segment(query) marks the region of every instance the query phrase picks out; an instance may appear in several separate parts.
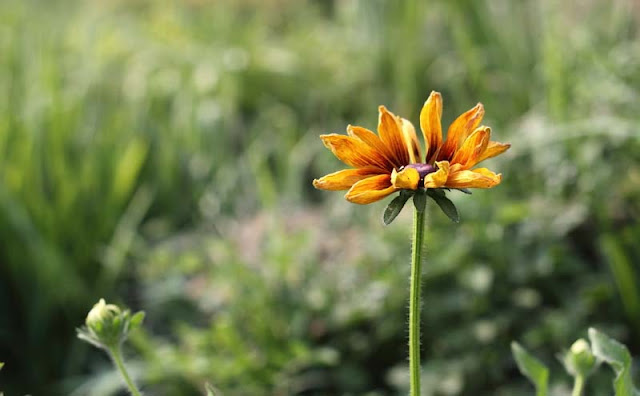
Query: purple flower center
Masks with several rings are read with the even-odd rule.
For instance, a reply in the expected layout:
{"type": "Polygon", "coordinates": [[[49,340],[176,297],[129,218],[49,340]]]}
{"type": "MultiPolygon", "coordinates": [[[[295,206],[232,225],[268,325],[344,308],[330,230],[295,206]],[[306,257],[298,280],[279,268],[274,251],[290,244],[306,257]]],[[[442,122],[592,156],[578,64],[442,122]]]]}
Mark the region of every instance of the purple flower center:
{"type": "Polygon", "coordinates": [[[417,170],[420,176],[420,180],[424,179],[425,176],[429,174],[437,171],[436,167],[432,165],[423,163],[413,163],[399,169],[401,170],[405,168],[412,168],[417,170]]]}

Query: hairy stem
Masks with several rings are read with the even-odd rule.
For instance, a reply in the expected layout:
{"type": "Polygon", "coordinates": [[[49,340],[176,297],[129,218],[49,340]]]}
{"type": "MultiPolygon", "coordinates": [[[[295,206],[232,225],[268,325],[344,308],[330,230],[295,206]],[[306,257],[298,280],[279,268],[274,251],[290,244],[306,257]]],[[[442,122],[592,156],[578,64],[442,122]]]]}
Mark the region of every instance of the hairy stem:
{"type": "Polygon", "coordinates": [[[412,252],[411,273],[409,325],[409,353],[410,375],[410,396],[420,396],[420,324],[421,270],[424,234],[425,212],[415,209],[414,214],[413,241],[412,252]]]}

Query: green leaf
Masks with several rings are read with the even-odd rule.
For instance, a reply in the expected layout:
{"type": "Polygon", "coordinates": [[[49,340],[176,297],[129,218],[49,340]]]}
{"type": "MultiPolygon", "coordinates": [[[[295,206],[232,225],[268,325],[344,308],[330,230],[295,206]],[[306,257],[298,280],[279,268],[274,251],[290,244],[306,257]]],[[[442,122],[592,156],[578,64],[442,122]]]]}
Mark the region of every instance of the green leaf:
{"type": "Polygon", "coordinates": [[[426,207],[426,202],[427,200],[425,190],[420,189],[416,191],[413,197],[414,206],[418,212],[424,212],[424,211],[426,207]]]}
{"type": "Polygon", "coordinates": [[[453,203],[445,196],[444,192],[440,190],[428,189],[427,193],[438,205],[443,212],[454,222],[458,223],[460,219],[457,209],[453,203]]]}
{"type": "Polygon", "coordinates": [[[511,345],[512,352],[521,373],[529,379],[536,386],[536,396],[547,396],[548,392],[548,386],[549,370],[544,364],[527,352],[524,348],[514,341],[511,345]]]}
{"type": "Polygon", "coordinates": [[[413,192],[408,190],[402,190],[399,195],[390,202],[386,208],[383,215],[383,221],[385,225],[389,225],[399,214],[408,200],[413,194],[413,192]]]}
{"type": "Polygon", "coordinates": [[[603,333],[591,327],[588,332],[592,347],[593,354],[599,359],[610,365],[616,374],[614,381],[615,396],[631,396],[640,394],[634,387],[631,375],[631,356],[626,346],[619,342],[609,337],[603,333]]]}
{"type": "Polygon", "coordinates": [[[457,190],[469,195],[473,194],[472,193],[471,190],[470,190],[466,188],[461,188],[457,189],[457,190]]]}

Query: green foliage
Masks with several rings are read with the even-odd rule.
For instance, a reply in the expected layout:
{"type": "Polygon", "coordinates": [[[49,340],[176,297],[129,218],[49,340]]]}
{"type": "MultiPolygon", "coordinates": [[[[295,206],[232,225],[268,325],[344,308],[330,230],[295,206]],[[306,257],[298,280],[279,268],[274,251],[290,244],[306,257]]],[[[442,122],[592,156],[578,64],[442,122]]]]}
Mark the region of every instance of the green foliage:
{"type": "Polygon", "coordinates": [[[447,198],[444,191],[440,189],[428,189],[427,193],[436,203],[445,215],[452,221],[458,223],[460,219],[457,209],[453,202],[447,198]]]}
{"type": "MultiPolygon", "coordinates": [[[[631,370],[632,358],[626,346],[593,328],[589,328],[589,337],[591,344],[582,339],[575,342],[564,358],[564,363],[568,373],[575,379],[572,395],[579,396],[583,394],[586,379],[591,375],[596,366],[596,359],[604,362],[611,366],[617,375],[613,383],[616,396],[632,396],[640,394],[633,384],[631,370]]],[[[539,396],[547,395],[549,371],[546,366],[527,352],[517,342],[512,342],[512,352],[522,374],[528,377],[535,385],[539,396]]]]}
{"type": "MultiPolygon", "coordinates": [[[[485,165],[504,175],[500,187],[452,196],[464,219],[455,225],[427,205],[429,227],[423,281],[423,388],[432,394],[518,394],[531,388],[515,371],[508,345],[516,337],[547,361],[592,322],[603,325],[633,351],[639,347],[638,272],[631,264],[639,262],[640,172],[637,165],[640,80],[637,15],[630,0],[586,2],[577,14],[573,3],[557,1],[299,1],[285,0],[46,2],[9,0],[0,2],[0,354],[8,365],[2,370],[4,392],[10,394],[117,394],[117,380],[102,356],[74,338],[73,329],[85,319],[86,307],[102,296],[148,312],[145,329],[130,336],[137,359],[130,364],[148,394],[199,394],[208,380],[225,394],[397,394],[406,389],[406,316],[410,218],[398,213],[393,228],[378,224],[386,201],[365,207],[348,204],[339,194],[314,191],[310,180],[342,167],[320,144],[319,133],[342,133],[348,123],[375,129],[379,103],[417,124],[420,106],[432,89],[444,94],[443,129],[457,116],[481,100],[494,140],[513,143],[509,152],[485,165]]],[[[610,392],[610,380],[597,373],[590,379],[590,395],[610,392]]]]}
{"type": "Polygon", "coordinates": [[[593,348],[593,352],[596,357],[611,366],[616,375],[614,382],[615,396],[632,396],[640,394],[640,392],[635,388],[632,380],[631,367],[632,361],[631,356],[626,346],[613,339],[593,328],[589,328],[589,335],[593,348]]]}
{"type": "Polygon", "coordinates": [[[413,196],[413,192],[409,190],[401,190],[397,196],[391,200],[385,209],[383,215],[383,223],[388,226],[399,215],[407,201],[413,196]]]}
{"type": "Polygon", "coordinates": [[[537,359],[529,354],[529,353],[516,342],[512,342],[511,345],[512,352],[519,368],[520,372],[528,378],[536,387],[536,396],[548,396],[549,369],[537,359]]]}

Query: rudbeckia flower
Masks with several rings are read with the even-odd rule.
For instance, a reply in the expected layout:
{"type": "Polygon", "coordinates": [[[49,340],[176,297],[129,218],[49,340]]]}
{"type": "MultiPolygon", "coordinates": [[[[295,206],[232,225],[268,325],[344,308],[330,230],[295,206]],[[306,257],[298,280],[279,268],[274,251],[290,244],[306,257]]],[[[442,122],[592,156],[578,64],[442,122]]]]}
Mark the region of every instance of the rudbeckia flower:
{"type": "Polygon", "coordinates": [[[442,189],[492,188],[500,183],[502,176],[486,168],[473,168],[482,161],[494,157],[506,151],[511,145],[490,141],[491,128],[480,125],[484,114],[484,107],[480,103],[457,118],[449,127],[444,141],[441,124],[442,100],[440,93],[432,92],[422,108],[420,115],[420,125],[424,139],[424,152],[420,144],[414,127],[411,122],[392,113],[383,106],[379,106],[379,117],[377,134],[365,128],[351,125],[347,126],[347,135],[329,134],[320,136],[325,146],[331,150],[336,157],[351,168],[338,171],[312,181],[315,188],[327,190],[348,190],[345,197],[348,201],[359,204],[373,203],[401,190],[442,189]]]}

